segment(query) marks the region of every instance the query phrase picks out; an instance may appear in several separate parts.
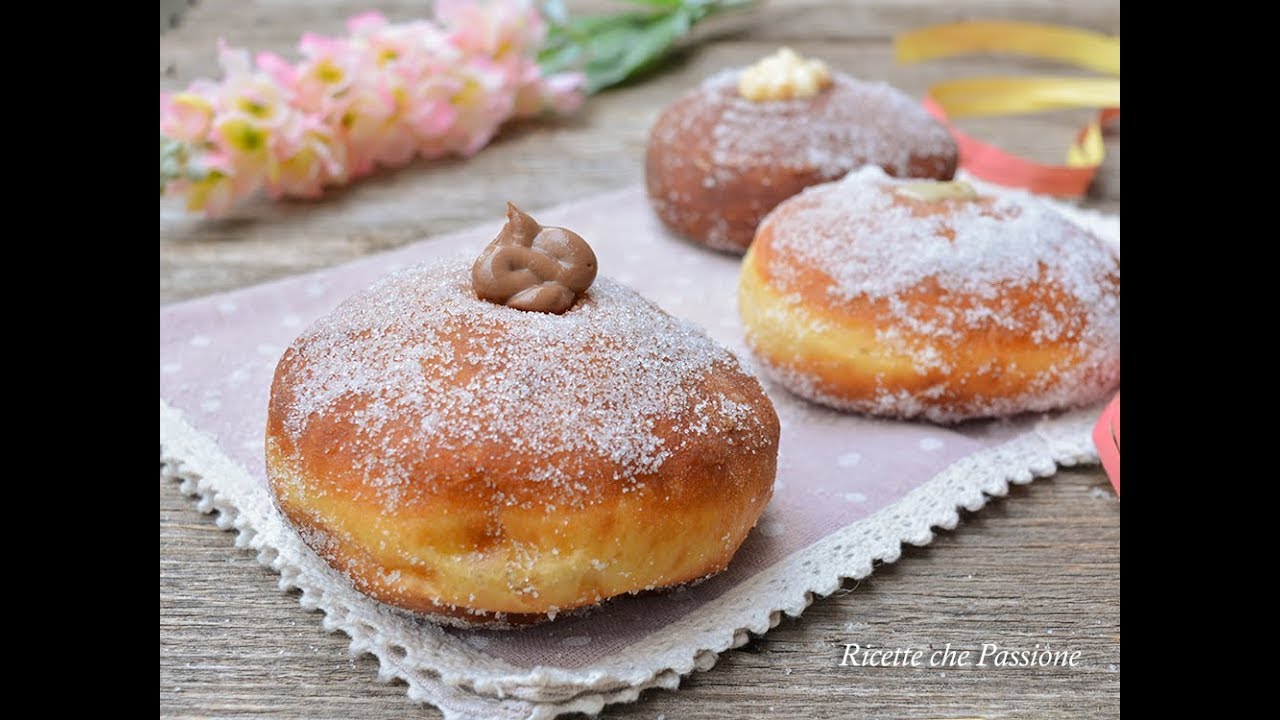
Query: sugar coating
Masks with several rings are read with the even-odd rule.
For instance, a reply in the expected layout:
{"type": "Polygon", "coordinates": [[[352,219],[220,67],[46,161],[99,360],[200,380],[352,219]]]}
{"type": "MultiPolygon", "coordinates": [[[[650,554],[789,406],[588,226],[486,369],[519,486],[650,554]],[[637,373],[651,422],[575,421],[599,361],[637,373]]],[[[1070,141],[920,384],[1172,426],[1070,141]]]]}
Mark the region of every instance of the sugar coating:
{"type": "Polygon", "coordinates": [[[701,240],[714,248],[741,250],[746,243],[733,240],[742,219],[724,216],[724,205],[739,205],[751,218],[747,233],[777,202],[799,189],[796,183],[811,184],[838,179],[849,171],[867,164],[879,166],[896,176],[949,177],[954,170],[957,149],[947,130],[910,97],[886,83],[863,81],[835,72],[831,84],[814,97],[758,102],[741,97],[737,85],[742,68],[731,68],[710,76],[671,106],[656,122],[649,141],[646,170],[651,199],[661,216],[678,228],[696,225],[705,228],[701,240]]]}
{"type": "MultiPolygon", "coordinates": [[[[1034,198],[1017,200],[993,195],[991,204],[961,201],[949,203],[947,212],[923,217],[895,201],[893,188],[911,183],[890,178],[878,167],[865,167],[838,182],[807,188],[795,202],[803,203],[804,211],[788,214],[784,228],[775,228],[773,245],[780,254],[790,254],[810,265],[821,267],[832,279],[827,292],[842,301],[862,297],[889,299],[892,308],[899,294],[931,278],[945,291],[993,299],[1003,283],[1023,286],[1042,280],[1042,269],[1084,307],[1107,311],[1101,278],[1116,271],[1115,256],[1102,241],[1034,198]]],[[[1018,318],[993,316],[976,307],[967,324],[989,321],[1011,326],[1018,318]]],[[[1037,325],[1031,328],[1049,340],[1059,339],[1069,328],[1061,324],[1037,325]]],[[[928,332],[946,332],[945,328],[919,327],[928,332]]]]}
{"type": "Polygon", "coordinates": [[[522,311],[479,300],[470,286],[469,262],[459,258],[428,262],[389,275],[318,321],[293,343],[292,397],[282,425],[296,443],[319,417],[344,413],[357,429],[349,446],[335,449],[364,463],[366,482],[393,503],[399,492],[416,492],[432,482],[421,459],[462,452],[479,442],[505,446],[515,466],[503,470],[587,497],[588,485],[601,479],[583,477],[582,456],[609,460],[616,474],[609,481],[625,485],[656,471],[692,437],[745,429],[751,439],[764,425],[747,399],[700,387],[709,373],[731,370],[748,375],[736,357],[691,325],[670,316],[628,288],[606,277],[598,278],[578,305],[562,315],[522,311]]]}
{"type": "MultiPolygon", "coordinates": [[[[910,393],[885,383],[874,400],[851,402],[826,391],[815,379],[790,367],[770,365],[771,372],[797,393],[836,407],[893,416],[923,416],[940,422],[1070,406],[1094,400],[1117,384],[1119,377],[1120,320],[1117,255],[1101,240],[1033,197],[995,194],[978,201],[952,200],[945,213],[923,214],[895,200],[894,188],[907,182],[888,177],[880,168],[868,167],[849,174],[843,180],[809,188],[780,207],[761,224],[771,228],[770,282],[785,300],[770,312],[786,314],[786,307],[801,307],[802,269],[819,269],[826,278],[825,291],[831,307],[880,307],[883,314],[876,336],[877,344],[910,357],[917,374],[942,376],[944,380],[910,393]],[[1076,356],[1041,373],[1023,395],[987,398],[971,406],[947,409],[947,396],[966,379],[947,359],[956,346],[996,330],[1028,338],[1035,344],[1073,347],[1076,356]],[[1037,289],[1036,297],[1056,298],[1048,304],[1027,308],[1018,290],[1037,289]],[[936,291],[936,299],[923,308],[917,295],[923,287],[936,291]]],[[[793,329],[797,336],[823,332],[826,321],[816,320],[808,326],[793,329]]],[[[1002,360],[997,357],[978,372],[999,373],[1002,360]]]]}
{"type": "MultiPolygon", "coordinates": [[[[700,85],[699,94],[729,97],[712,130],[714,142],[711,158],[713,167],[780,166],[789,170],[817,169],[825,178],[834,179],[863,164],[877,165],[896,175],[906,175],[913,157],[943,155],[954,151],[954,142],[944,128],[907,95],[886,83],[863,81],[837,72],[826,97],[819,103],[807,98],[762,103],[750,101],[737,95],[737,79],[742,69],[730,69],[712,75],[700,85]]],[[[715,107],[709,101],[703,107],[715,107]]]]}

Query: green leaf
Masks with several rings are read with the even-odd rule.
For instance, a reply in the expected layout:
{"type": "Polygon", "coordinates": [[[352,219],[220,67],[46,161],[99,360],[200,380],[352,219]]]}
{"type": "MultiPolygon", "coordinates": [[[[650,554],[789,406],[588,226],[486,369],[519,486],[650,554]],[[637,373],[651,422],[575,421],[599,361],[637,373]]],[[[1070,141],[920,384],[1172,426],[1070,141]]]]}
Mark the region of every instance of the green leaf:
{"type": "Polygon", "coordinates": [[[691,24],[689,15],[681,8],[670,13],[654,16],[648,24],[607,35],[599,45],[588,45],[589,62],[586,67],[588,93],[620,83],[654,64],[678,38],[687,32],[691,24]]]}
{"type": "Polygon", "coordinates": [[[577,65],[584,52],[583,46],[575,43],[566,43],[554,48],[546,48],[539,54],[539,63],[545,73],[556,73],[577,65]]]}
{"type": "Polygon", "coordinates": [[[686,4],[685,0],[619,0],[624,2],[661,8],[673,9],[680,7],[686,4]]]}
{"type": "Polygon", "coordinates": [[[627,41],[620,36],[648,23],[652,17],[652,13],[629,12],[605,16],[596,16],[574,19],[566,25],[552,27],[537,60],[545,73],[559,72],[577,65],[584,65],[597,51],[607,55],[613,54],[611,45],[627,41]]]}
{"type": "Polygon", "coordinates": [[[159,177],[161,194],[168,183],[184,176],[186,162],[185,151],[182,143],[160,135],[159,177]]]}
{"type": "Polygon", "coordinates": [[[606,32],[618,27],[640,27],[649,22],[657,13],[650,11],[637,11],[605,16],[597,16],[578,18],[571,21],[568,27],[569,35],[582,42],[589,40],[594,35],[606,32]]]}
{"type": "Polygon", "coordinates": [[[563,25],[568,22],[568,12],[564,5],[563,0],[545,0],[541,5],[542,16],[553,26],[563,25]]]}
{"type": "Polygon", "coordinates": [[[587,91],[593,93],[625,81],[653,67],[679,38],[686,34],[694,23],[719,12],[752,4],[756,0],[621,0],[633,5],[641,5],[652,9],[560,20],[563,6],[558,6],[547,13],[552,22],[545,45],[537,60],[545,73],[553,73],[575,68],[583,71],[587,79],[587,91]]]}

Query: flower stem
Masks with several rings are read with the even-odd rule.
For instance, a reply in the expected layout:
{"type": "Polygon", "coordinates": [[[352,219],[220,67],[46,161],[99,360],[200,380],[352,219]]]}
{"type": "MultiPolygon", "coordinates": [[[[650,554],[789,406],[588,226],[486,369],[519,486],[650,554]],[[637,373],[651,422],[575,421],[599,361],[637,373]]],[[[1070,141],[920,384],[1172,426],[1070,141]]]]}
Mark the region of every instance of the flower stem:
{"type": "Polygon", "coordinates": [[[716,14],[753,5],[758,0],[625,0],[646,9],[627,11],[613,14],[569,18],[558,0],[546,4],[546,16],[552,21],[546,44],[537,59],[544,72],[551,73],[580,68],[587,77],[587,92],[594,93],[629,80],[652,68],[693,25],[716,14]]]}

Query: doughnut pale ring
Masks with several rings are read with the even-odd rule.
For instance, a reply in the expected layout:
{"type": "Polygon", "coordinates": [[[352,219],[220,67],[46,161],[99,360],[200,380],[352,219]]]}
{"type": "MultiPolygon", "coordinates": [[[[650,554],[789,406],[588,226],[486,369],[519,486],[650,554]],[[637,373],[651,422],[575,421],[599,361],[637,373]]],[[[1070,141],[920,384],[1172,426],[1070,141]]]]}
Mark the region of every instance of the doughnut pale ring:
{"type": "Polygon", "coordinates": [[[1118,256],[1097,238],[1031,197],[977,195],[960,184],[903,182],[870,167],[837,182],[813,187],[780,205],[762,223],[740,274],[739,303],[749,345],[775,378],[797,395],[840,409],[878,415],[948,422],[1067,407],[1101,399],[1118,385],[1120,369],[1120,268],[1118,256]]]}
{"type": "Polygon", "coordinates": [[[624,594],[690,583],[723,570],[771,498],[779,435],[779,420],[759,384],[728,351],[621,285],[602,277],[563,315],[524,311],[478,299],[471,285],[469,263],[455,261],[417,266],[386,278],[324,317],[294,342],[277,367],[271,394],[266,442],[269,481],[279,506],[308,545],[370,597],[453,624],[528,624],[624,594]]]}

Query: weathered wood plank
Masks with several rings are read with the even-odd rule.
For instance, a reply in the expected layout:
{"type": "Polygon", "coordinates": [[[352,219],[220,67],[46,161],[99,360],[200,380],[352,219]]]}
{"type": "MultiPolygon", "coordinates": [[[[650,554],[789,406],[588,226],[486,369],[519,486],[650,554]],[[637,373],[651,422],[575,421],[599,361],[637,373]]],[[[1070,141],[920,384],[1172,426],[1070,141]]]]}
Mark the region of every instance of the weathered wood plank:
{"type": "MultiPolygon", "coordinates": [[[[742,718],[774,712],[783,718],[1102,717],[1119,714],[1119,507],[1098,470],[1068,471],[995,501],[926,548],[913,549],[849,591],[818,602],[744,650],[728,653],[713,672],[693,675],[679,693],[649,692],[635,705],[612,708],[605,716],[624,718],[742,718]],[[844,642],[889,646],[979,646],[986,641],[1022,648],[1045,642],[1084,653],[1078,668],[916,670],[838,668],[844,642]]],[[[464,225],[493,221],[506,198],[537,208],[639,182],[644,136],[654,116],[671,99],[716,67],[744,63],[782,41],[827,58],[836,68],[884,79],[918,95],[931,82],[960,75],[1071,70],[1008,58],[975,58],[903,68],[893,63],[888,38],[901,29],[966,17],[1002,17],[1066,23],[1118,33],[1119,3],[990,0],[869,2],[773,2],[747,16],[721,20],[704,32],[715,42],[681,57],[655,78],[592,98],[581,117],[558,124],[514,127],[471,161],[424,163],[374,176],[319,203],[251,203],[218,222],[186,217],[172,204],[160,203],[160,301],[192,297],[333,264],[464,225]]],[[[414,707],[400,687],[377,684],[373,659],[347,659],[345,637],[324,634],[318,619],[276,588],[276,577],[192,507],[172,483],[160,482],[160,709],[162,717],[439,717],[438,711],[414,707]]],[[[250,3],[198,3],[160,41],[161,87],[171,89],[216,71],[213,47],[219,35],[243,46],[288,52],[302,29],[339,33],[345,17],[368,6],[354,2],[274,0],[250,3]]],[[[1085,114],[1064,113],[969,123],[964,127],[1041,160],[1058,160],[1085,114]]],[[[1119,209],[1119,142],[1109,137],[1109,156],[1089,206],[1119,209]]],[[[396,0],[379,4],[394,19],[411,17],[424,3],[396,0]]]]}
{"type": "MultiPolygon", "coordinates": [[[[604,715],[619,718],[738,718],[763,716],[771,706],[779,717],[815,718],[874,717],[917,718],[970,717],[1066,718],[1119,716],[1119,507],[1099,471],[1066,471],[997,500],[924,548],[908,548],[898,563],[881,567],[869,578],[811,606],[800,619],[790,619],[745,649],[726,654],[712,672],[692,675],[677,694],[651,690],[635,706],[616,706],[604,715]],[[1046,643],[1083,652],[1079,668],[932,669],[839,667],[844,642],[878,646],[943,647],[975,648],[987,642],[1022,648],[1046,643]]],[[[414,708],[400,688],[375,681],[376,662],[367,656],[350,661],[344,636],[323,633],[318,613],[308,613],[276,588],[276,575],[232,544],[232,536],[197,514],[172,483],[160,482],[160,584],[161,599],[160,714],[173,719],[246,715],[276,718],[353,717],[370,718],[439,717],[437,710],[414,708]]]]}
{"type": "MultiPolygon", "coordinates": [[[[642,181],[641,160],[648,127],[661,109],[698,79],[726,65],[743,64],[771,49],[779,41],[768,37],[774,25],[763,23],[678,57],[666,70],[642,83],[610,91],[590,100],[581,116],[558,123],[530,123],[509,129],[499,140],[472,159],[425,162],[385,172],[335,192],[321,202],[272,203],[264,199],[253,201],[216,222],[186,215],[176,203],[161,202],[160,295],[162,302],[193,297],[338,263],[480,221],[495,221],[507,198],[531,209],[573,200],[642,181]]],[[[344,17],[351,9],[338,12],[328,5],[308,5],[286,13],[287,3],[252,5],[230,21],[210,4],[193,7],[181,27],[161,38],[161,65],[176,67],[173,77],[161,76],[162,87],[175,88],[215,69],[213,44],[220,34],[255,48],[287,52],[301,28],[340,30],[341,22],[321,23],[321,18],[344,17]]],[[[948,63],[901,66],[894,63],[888,41],[863,42],[796,40],[796,48],[826,57],[834,66],[861,76],[884,79],[917,96],[936,80],[964,75],[1050,71],[1047,65],[1008,58],[968,58],[948,63]]],[[[963,127],[1041,161],[1058,161],[1089,113],[1067,112],[1023,117],[968,121],[963,127]]],[[[1109,156],[1089,205],[1115,211],[1119,205],[1119,142],[1114,136],[1108,140],[1109,156]]],[[[846,27],[835,15],[813,27],[846,27]]],[[[409,12],[402,3],[392,15],[409,12]]]]}

